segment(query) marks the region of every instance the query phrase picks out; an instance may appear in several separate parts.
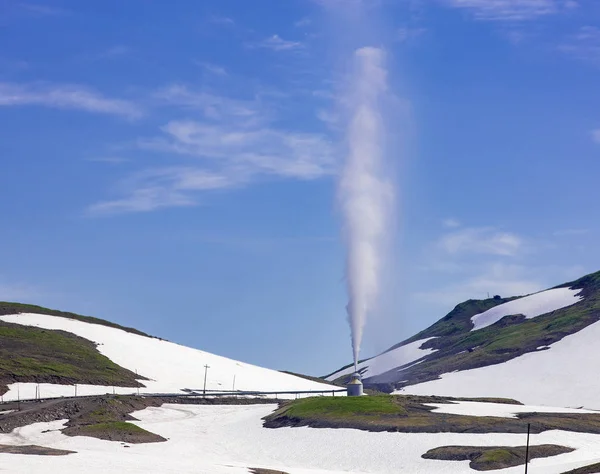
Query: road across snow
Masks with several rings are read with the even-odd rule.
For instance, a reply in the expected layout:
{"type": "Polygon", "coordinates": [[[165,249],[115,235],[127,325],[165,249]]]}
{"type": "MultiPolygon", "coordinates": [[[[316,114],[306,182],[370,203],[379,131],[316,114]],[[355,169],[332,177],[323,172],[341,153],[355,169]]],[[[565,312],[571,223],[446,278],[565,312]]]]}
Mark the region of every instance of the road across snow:
{"type": "MultiPolygon", "coordinates": [[[[41,423],[21,428],[10,434],[0,434],[0,444],[34,444],[56,449],[74,450],[77,454],[54,457],[0,454],[0,462],[3,474],[59,472],[63,474],[102,474],[109,472],[132,474],[247,474],[250,467],[280,470],[290,474],[328,474],[355,473],[388,474],[392,472],[411,474],[473,474],[467,462],[424,460],[421,455],[432,448],[449,445],[480,446],[522,446],[525,442],[524,434],[458,434],[372,433],[358,430],[297,428],[265,429],[260,420],[277,406],[196,406],[166,405],[160,408],[150,408],[133,414],[140,420],[139,426],[168,438],[166,443],[135,445],[124,448],[122,443],[80,437],[70,438],[58,432],[64,422],[41,423]]],[[[531,436],[531,444],[556,444],[577,448],[574,452],[544,459],[534,459],[529,466],[532,473],[556,474],[600,461],[600,435],[552,431],[531,436]]],[[[521,466],[494,472],[505,474],[522,474],[521,466]]]]}
{"type": "MultiPolygon", "coordinates": [[[[202,389],[204,381],[204,366],[208,365],[207,390],[232,390],[235,376],[235,389],[251,391],[295,391],[340,389],[336,387],[230,359],[199,350],[157,339],[134,334],[115,328],[59,317],[36,314],[20,314],[0,317],[1,321],[54,330],[62,330],[75,334],[98,344],[98,350],[115,363],[150,379],[140,381],[146,386],[140,389],[140,393],[183,393],[182,389],[202,389]]],[[[37,384],[11,384],[9,392],[2,397],[5,401],[20,398],[35,398],[37,384]]],[[[40,397],[71,396],[75,395],[75,387],[55,384],[40,384],[40,397]]],[[[88,385],[77,385],[77,395],[87,395],[113,393],[113,387],[107,387],[88,385]]],[[[129,394],[137,393],[137,389],[114,387],[115,393],[129,394]]]]}
{"type": "Polygon", "coordinates": [[[474,325],[472,331],[478,330],[490,326],[506,316],[523,314],[528,320],[529,319],[560,309],[570,306],[579,302],[583,297],[579,295],[581,289],[557,288],[526,296],[497,306],[474,316],[470,319],[474,325]]]}
{"type": "MultiPolygon", "coordinates": [[[[436,338],[428,338],[413,342],[389,351],[383,353],[370,359],[358,364],[357,368],[361,373],[363,378],[373,377],[384,373],[404,365],[409,364],[418,360],[436,351],[433,349],[420,349],[425,342],[436,338]]],[[[332,381],[342,376],[354,373],[354,367],[352,366],[327,376],[326,380],[332,381]]]]}

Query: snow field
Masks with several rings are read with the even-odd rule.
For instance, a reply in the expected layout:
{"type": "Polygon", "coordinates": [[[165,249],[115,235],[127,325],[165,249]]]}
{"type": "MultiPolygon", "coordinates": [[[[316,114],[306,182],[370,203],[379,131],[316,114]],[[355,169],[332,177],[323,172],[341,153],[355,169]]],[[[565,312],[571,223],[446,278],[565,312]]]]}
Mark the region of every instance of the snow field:
{"type": "MultiPolygon", "coordinates": [[[[126,448],[120,443],[81,437],[69,438],[58,432],[64,422],[41,423],[18,429],[10,434],[0,434],[0,444],[35,444],[57,449],[74,450],[77,454],[58,457],[31,456],[0,454],[0,464],[5,474],[59,472],[66,474],[118,472],[126,474],[154,473],[159,474],[228,474],[247,473],[250,466],[284,471],[290,474],[321,474],[362,473],[383,474],[398,472],[412,474],[474,474],[466,462],[424,460],[420,456],[431,448],[450,445],[480,446],[520,446],[525,444],[525,434],[450,434],[371,433],[352,429],[263,428],[261,418],[269,414],[277,406],[197,406],[165,405],[160,408],[149,408],[133,414],[139,421],[139,426],[168,438],[167,443],[135,445],[126,448]]],[[[531,444],[556,444],[577,448],[574,452],[554,457],[532,460],[530,471],[555,474],[600,461],[600,435],[551,431],[531,436],[531,444]]],[[[522,467],[501,470],[502,474],[521,474],[522,467]]]]}
{"type": "Polygon", "coordinates": [[[560,309],[570,306],[577,303],[582,300],[583,296],[578,296],[581,290],[577,289],[563,288],[557,288],[548,290],[517,299],[497,306],[474,316],[470,319],[474,325],[472,331],[478,330],[492,325],[506,316],[522,314],[529,319],[560,309]]]}
{"type": "Polygon", "coordinates": [[[473,416],[492,417],[517,418],[517,414],[522,413],[564,413],[587,414],[597,414],[596,411],[581,409],[575,409],[552,407],[525,405],[517,405],[496,403],[459,401],[450,403],[426,403],[427,406],[435,407],[433,412],[449,414],[473,416]]]}

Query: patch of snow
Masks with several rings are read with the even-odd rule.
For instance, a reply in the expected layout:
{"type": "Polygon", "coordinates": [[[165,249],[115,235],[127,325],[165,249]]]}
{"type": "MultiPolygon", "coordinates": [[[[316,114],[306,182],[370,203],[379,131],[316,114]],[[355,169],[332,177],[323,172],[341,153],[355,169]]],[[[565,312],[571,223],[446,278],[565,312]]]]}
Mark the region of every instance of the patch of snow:
{"type": "MultiPolygon", "coordinates": [[[[416,341],[383,353],[377,356],[358,364],[358,370],[361,371],[363,378],[379,375],[391,370],[418,360],[419,359],[436,351],[432,349],[421,349],[420,347],[426,342],[434,338],[428,338],[416,341]]],[[[354,373],[354,367],[352,366],[335,373],[327,377],[326,380],[332,381],[342,376],[354,373]]]]}
{"type": "Polygon", "coordinates": [[[427,406],[435,407],[433,412],[449,414],[473,416],[486,417],[493,417],[516,418],[518,413],[564,413],[587,414],[597,414],[596,411],[589,410],[525,405],[520,405],[484,402],[462,401],[448,403],[426,403],[427,406]]]}
{"type": "MultiPolygon", "coordinates": [[[[166,443],[131,445],[126,450],[121,443],[82,437],[67,437],[58,432],[65,422],[39,423],[18,429],[10,434],[0,434],[0,444],[32,444],[78,452],[67,456],[23,456],[0,454],[1,471],[7,474],[59,472],[65,474],[117,472],[127,474],[247,474],[249,466],[277,470],[293,474],[388,474],[393,471],[412,474],[473,474],[468,461],[439,461],[422,459],[421,455],[432,448],[450,445],[479,446],[522,446],[525,442],[524,434],[420,433],[374,433],[351,429],[263,428],[261,418],[269,414],[277,406],[217,406],[165,405],[160,408],[149,408],[132,415],[141,420],[135,424],[169,439],[166,443]]],[[[557,474],[600,461],[598,450],[599,435],[558,431],[531,435],[531,445],[556,444],[577,448],[574,452],[543,459],[534,459],[530,465],[530,471],[557,474]]],[[[503,469],[502,474],[522,474],[523,467],[503,469]]]]}
{"type": "Polygon", "coordinates": [[[573,407],[582,407],[600,410],[600,377],[600,359],[595,353],[600,337],[600,322],[596,322],[581,330],[551,345],[549,349],[527,353],[504,363],[442,375],[440,379],[406,387],[402,393],[463,397],[494,397],[511,398],[528,404],[573,407]]]}
{"type": "MultiPolygon", "coordinates": [[[[183,393],[183,389],[202,389],[204,381],[204,365],[208,364],[207,390],[228,390],[233,388],[233,380],[235,376],[235,389],[249,391],[279,391],[330,390],[340,388],[230,359],[199,350],[157,339],[134,334],[115,328],[59,317],[35,314],[21,314],[0,316],[1,321],[54,330],[62,330],[75,334],[98,344],[97,350],[117,364],[150,379],[139,381],[146,386],[139,389],[140,394],[147,393],[183,393]]],[[[16,400],[20,391],[20,399],[35,398],[36,383],[20,383],[9,385],[10,390],[3,397],[3,401],[16,400]]],[[[67,385],[40,384],[41,397],[74,396],[76,387],[67,385]]],[[[77,385],[77,395],[89,395],[113,393],[113,387],[107,387],[88,385],[77,385]]],[[[137,393],[137,388],[124,388],[114,387],[115,393],[126,394],[137,393]]]]}
{"type": "Polygon", "coordinates": [[[560,309],[570,306],[577,303],[584,298],[578,294],[582,291],[579,289],[561,288],[557,288],[526,296],[497,306],[474,316],[470,319],[474,325],[472,331],[478,330],[492,325],[506,316],[522,314],[529,319],[560,309]]]}

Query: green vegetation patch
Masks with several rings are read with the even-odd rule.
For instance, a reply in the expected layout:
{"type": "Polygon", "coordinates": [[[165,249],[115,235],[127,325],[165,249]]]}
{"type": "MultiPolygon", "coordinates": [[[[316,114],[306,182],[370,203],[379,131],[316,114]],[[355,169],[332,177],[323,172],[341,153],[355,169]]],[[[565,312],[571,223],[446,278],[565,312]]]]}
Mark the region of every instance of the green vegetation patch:
{"type": "MultiPolygon", "coordinates": [[[[448,446],[433,449],[421,456],[425,459],[431,459],[449,461],[470,461],[470,467],[475,470],[484,471],[502,469],[526,464],[525,463],[526,447],[488,447],[448,446]]],[[[574,451],[574,449],[556,445],[538,445],[529,447],[529,459],[548,457],[568,453],[574,451]]]]}
{"type": "Polygon", "coordinates": [[[7,390],[6,384],[17,382],[28,382],[69,384],[82,383],[109,386],[119,386],[136,387],[141,385],[136,379],[144,378],[116,364],[98,351],[96,345],[88,340],[64,331],[48,330],[34,327],[8,323],[0,321],[0,395],[7,390]]]}
{"type": "Polygon", "coordinates": [[[145,333],[133,328],[123,326],[98,318],[89,316],[85,316],[73,313],[56,310],[34,305],[10,302],[0,302],[0,316],[27,313],[43,314],[77,320],[83,322],[101,325],[118,329],[143,336],[150,337],[145,333]]]}
{"type": "Polygon", "coordinates": [[[325,397],[307,398],[284,403],[276,411],[264,418],[264,427],[271,428],[306,426],[318,428],[351,428],[372,431],[406,432],[417,433],[439,433],[443,432],[462,433],[526,433],[529,423],[534,434],[549,430],[560,430],[587,433],[600,434],[600,414],[520,413],[516,418],[467,416],[435,412],[429,404],[451,403],[459,400],[441,397],[381,395],[383,396],[345,397],[325,397]]]}
{"type": "Polygon", "coordinates": [[[400,398],[387,395],[381,395],[377,396],[349,397],[315,397],[300,399],[290,405],[285,411],[288,417],[305,419],[310,418],[342,418],[385,415],[406,415],[406,409],[398,402],[400,398]]]}

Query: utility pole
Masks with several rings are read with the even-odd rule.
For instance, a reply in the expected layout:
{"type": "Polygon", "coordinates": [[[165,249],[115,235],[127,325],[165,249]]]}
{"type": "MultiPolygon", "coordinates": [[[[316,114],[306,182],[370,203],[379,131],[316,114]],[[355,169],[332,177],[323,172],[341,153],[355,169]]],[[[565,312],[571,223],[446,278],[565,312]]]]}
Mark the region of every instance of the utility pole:
{"type": "Polygon", "coordinates": [[[207,369],[211,367],[206,364],[205,365],[205,372],[204,381],[203,396],[206,397],[206,389],[207,375],[207,369]]]}
{"type": "Polygon", "coordinates": [[[530,426],[531,426],[528,422],[527,437],[526,451],[525,458],[525,474],[529,473],[528,472],[529,449],[530,430],[530,426]]]}
{"type": "Polygon", "coordinates": [[[234,375],[233,380],[233,386],[232,391],[235,391],[235,387],[236,375],[234,375]]]}

